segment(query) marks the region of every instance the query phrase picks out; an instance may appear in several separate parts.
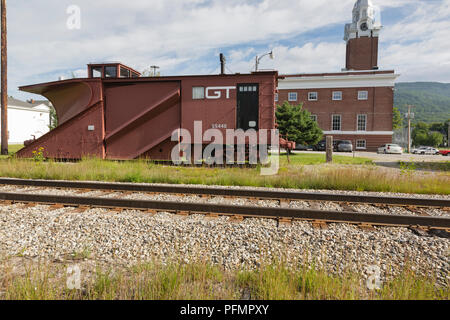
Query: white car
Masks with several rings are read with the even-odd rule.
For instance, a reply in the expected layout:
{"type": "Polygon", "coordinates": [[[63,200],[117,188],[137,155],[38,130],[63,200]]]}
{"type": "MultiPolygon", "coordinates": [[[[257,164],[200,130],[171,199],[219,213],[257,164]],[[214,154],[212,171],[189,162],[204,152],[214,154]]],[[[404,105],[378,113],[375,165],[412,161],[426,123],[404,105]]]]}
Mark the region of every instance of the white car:
{"type": "Polygon", "coordinates": [[[414,149],[412,152],[413,154],[428,155],[435,155],[440,154],[439,150],[432,147],[419,147],[418,149],[414,149]]]}
{"type": "Polygon", "coordinates": [[[403,148],[396,144],[387,144],[385,145],[384,145],[379,148],[378,149],[378,153],[381,154],[402,154],[403,152],[403,148]]]}

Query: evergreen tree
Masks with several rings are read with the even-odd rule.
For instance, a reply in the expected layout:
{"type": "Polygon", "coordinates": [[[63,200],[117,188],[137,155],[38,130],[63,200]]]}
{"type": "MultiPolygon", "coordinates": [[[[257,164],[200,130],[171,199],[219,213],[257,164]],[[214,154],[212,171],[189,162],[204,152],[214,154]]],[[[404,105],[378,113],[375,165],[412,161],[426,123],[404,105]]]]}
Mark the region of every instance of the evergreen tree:
{"type": "Polygon", "coordinates": [[[50,106],[50,120],[49,129],[51,130],[55,129],[58,125],[58,121],[56,111],[53,106],[50,106]]]}
{"type": "Polygon", "coordinates": [[[281,135],[286,136],[290,141],[294,141],[298,144],[305,145],[315,145],[322,139],[323,133],[316,122],[311,117],[311,113],[304,109],[302,104],[298,105],[292,105],[288,102],[284,102],[283,105],[277,107],[276,114],[278,128],[281,135]]]}

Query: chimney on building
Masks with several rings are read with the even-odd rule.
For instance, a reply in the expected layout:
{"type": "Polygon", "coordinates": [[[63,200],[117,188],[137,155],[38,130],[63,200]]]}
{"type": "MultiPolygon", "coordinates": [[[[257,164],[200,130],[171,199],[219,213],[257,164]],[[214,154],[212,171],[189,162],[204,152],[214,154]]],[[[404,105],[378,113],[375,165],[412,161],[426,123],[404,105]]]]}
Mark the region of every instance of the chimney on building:
{"type": "Polygon", "coordinates": [[[221,75],[224,75],[225,73],[226,58],[225,57],[223,53],[220,53],[220,57],[221,69],[221,75]]]}

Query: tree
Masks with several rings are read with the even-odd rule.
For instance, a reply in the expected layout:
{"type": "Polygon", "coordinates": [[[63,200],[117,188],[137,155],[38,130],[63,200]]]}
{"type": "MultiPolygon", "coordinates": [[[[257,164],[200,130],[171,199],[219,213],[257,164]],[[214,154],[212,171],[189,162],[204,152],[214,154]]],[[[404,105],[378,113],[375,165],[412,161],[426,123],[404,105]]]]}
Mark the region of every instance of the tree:
{"type": "Polygon", "coordinates": [[[403,118],[398,108],[394,108],[393,111],[393,129],[396,130],[403,128],[403,118]]]}
{"type": "Polygon", "coordinates": [[[317,143],[322,139],[323,133],[316,122],[311,117],[311,113],[304,109],[302,104],[298,105],[292,105],[288,102],[284,102],[283,105],[277,107],[276,115],[278,127],[281,135],[287,136],[288,140],[304,145],[313,145],[317,143]]]}
{"type": "Polygon", "coordinates": [[[443,144],[444,138],[444,137],[441,133],[437,132],[431,132],[428,136],[428,145],[434,147],[438,147],[443,144]]]}
{"type": "Polygon", "coordinates": [[[427,146],[437,147],[443,144],[444,139],[444,135],[437,131],[433,130],[440,130],[440,124],[435,124],[429,125],[423,122],[420,122],[416,124],[414,129],[412,133],[413,145],[418,146],[422,145],[427,146]]]}
{"type": "Polygon", "coordinates": [[[58,121],[56,111],[53,106],[50,106],[50,120],[49,129],[52,130],[56,128],[58,124],[58,121]]]}

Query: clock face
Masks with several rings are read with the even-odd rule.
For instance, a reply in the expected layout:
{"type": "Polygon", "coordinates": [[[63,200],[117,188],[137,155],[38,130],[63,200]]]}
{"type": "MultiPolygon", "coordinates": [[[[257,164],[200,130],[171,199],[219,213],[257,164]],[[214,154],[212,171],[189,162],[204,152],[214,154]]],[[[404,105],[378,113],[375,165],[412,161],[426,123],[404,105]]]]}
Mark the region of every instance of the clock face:
{"type": "Polygon", "coordinates": [[[367,31],[368,30],[368,26],[366,22],[365,22],[360,25],[360,29],[363,31],[367,31]]]}

